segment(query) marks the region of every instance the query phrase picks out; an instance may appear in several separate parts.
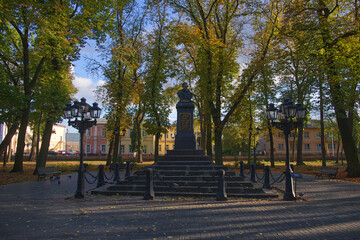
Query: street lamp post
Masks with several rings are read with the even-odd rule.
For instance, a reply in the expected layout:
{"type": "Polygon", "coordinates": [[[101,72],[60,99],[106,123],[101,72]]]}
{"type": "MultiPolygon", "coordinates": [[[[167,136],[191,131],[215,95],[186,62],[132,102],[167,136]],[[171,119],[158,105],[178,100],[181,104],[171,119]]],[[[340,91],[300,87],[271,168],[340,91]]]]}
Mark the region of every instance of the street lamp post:
{"type": "Polygon", "coordinates": [[[65,118],[68,119],[68,125],[78,129],[80,136],[80,163],[78,171],[77,189],[75,194],[75,198],[84,198],[85,189],[84,188],[84,174],[85,170],[83,162],[83,136],[85,131],[89,128],[96,124],[96,119],[100,117],[101,111],[96,102],[94,103],[92,107],[86,103],[86,98],[81,98],[80,102],[74,100],[74,104],[68,103],[63,109],[65,118]],[[74,120],[70,119],[74,118],[74,120]]]}
{"type": "Polygon", "coordinates": [[[305,114],[306,110],[301,103],[297,103],[295,106],[290,99],[285,99],[283,103],[281,104],[279,109],[275,108],[273,103],[269,104],[269,108],[266,109],[267,114],[268,118],[272,123],[273,126],[284,132],[286,149],[286,160],[285,181],[286,179],[285,187],[284,200],[288,200],[288,201],[296,199],[295,193],[293,187],[292,177],[291,176],[293,172],[290,167],[289,152],[289,135],[291,131],[300,125],[301,121],[305,118],[305,114]]]}

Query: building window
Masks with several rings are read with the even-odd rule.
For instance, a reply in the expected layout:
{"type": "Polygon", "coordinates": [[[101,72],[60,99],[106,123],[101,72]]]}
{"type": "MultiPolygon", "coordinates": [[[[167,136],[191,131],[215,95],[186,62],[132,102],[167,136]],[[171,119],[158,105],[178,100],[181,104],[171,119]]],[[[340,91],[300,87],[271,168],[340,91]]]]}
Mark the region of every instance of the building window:
{"type": "Polygon", "coordinates": [[[87,130],[86,131],[86,136],[89,137],[92,135],[91,130],[92,132],[92,128],[91,128],[87,130]]]}
{"type": "Polygon", "coordinates": [[[316,138],[321,138],[321,132],[316,132],[316,138]]]}
{"type": "Polygon", "coordinates": [[[145,145],[144,147],[143,145],[142,150],[143,154],[146,154],[146,150],[147,150],[145,145]]]}
{"type": "Polygon", "coordinates": [[[124,145],[121,145],[120,148],[120,154],[124,154],[125,152],[124,153],[125,148],[124,145]]]}
{"type": "Polygon", "coordinates": [[[101,137],[105,137],[106,133],[105,128],[101,128],[101,137]]]}
{"type": "Polygon", "coordinates": [[[289,135],[290,138],[294,138],[295,136],[295,132],[291,132],[289,135]]]}
{"type": "Polygon", "coordinates": [[[328,146],[328,150],[334,150],[336,148],[336,144],[333,144],[329,143],[328,146]]]}
{"type": "Polygon", "coordinates": [[[283,138],[283,133],[282,132],[278,132],[278,138],[283,138]]]}
{"type": "Polygon", "coordinates": [[[175,149],[175,145],[173,145],[173,149],[175,149]]]}
{"type": "Polygon", "coordinates": [[[280,150],[284,150],[284,144],[279,144],[278,150],[279,149],[280,150]]]}
{"type": "Polygon", "coordinates": [[[159,152],[161,152],[161,145],[157,146],[159,147],[159,152]]]}
{"type": "Polygon", "coordinates": [[[166,145],[165,149],[168,150],[169,150],[169,145],[166,145]]]}
{"type": "Polygon", "coordinates": [[[130,146],[129,144],[129,153],[133,153],[132,148],[131,144],[130,146]]]}
{"type": "Polygon", "coordinates": [[[146,135],[146,133],[144,129],[142,132],[142,136],[145,137],[146,135]]]}
{"type": "Polygon", "coordinates": [[[304,132],[304,138],[310,138],[310,136],[309,132],[304,132]]]}
{"type": "Polygon", "coordinates": [[[321,150],[321,144],[317,144],[316,147],[317,150],[321,150]]]}
{"type": "Polygon", "coordinates": [[[310,144],[305,144],[305,150],[310,150],[310,144]]]}
{"type": "Polygon", "coordinates": [[[92,145],[88,144],[86,146],[86,153],[90,153],[91,151],[91,146],[92,145]]]}
{"type": "Polygon", "coordinates": [[[106,144],[102,144],[100,147],[100,150],[102,154],[106,153],[106,144]]]}

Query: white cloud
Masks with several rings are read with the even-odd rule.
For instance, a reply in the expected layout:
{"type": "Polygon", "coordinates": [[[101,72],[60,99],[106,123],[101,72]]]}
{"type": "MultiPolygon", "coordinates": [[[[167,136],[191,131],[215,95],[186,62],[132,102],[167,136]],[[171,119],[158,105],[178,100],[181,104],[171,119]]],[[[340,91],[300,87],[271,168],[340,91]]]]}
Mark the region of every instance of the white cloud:
{"type": "Polygon", "coordinates": [[[104,84],[104,81],[102,80],[96,81],[98,82],[93,82],[92,79],[88,78],[80,77],[75,76],[73,83],[74,85],[78,90],[77,94],[75,96],[78,100],[82,98],[82,97],[86,98],[87,102],[87,103],[91,104],[96,101],[96,97],[95,92],[94,92],[97,86],[100,86],[104,84]]]}

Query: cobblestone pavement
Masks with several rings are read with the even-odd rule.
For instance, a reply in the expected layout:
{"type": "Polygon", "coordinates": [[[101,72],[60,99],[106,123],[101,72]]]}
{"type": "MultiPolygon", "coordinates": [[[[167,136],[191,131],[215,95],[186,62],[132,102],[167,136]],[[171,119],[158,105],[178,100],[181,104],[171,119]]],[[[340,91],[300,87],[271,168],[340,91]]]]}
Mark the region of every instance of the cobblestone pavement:
{"type": "MultiPolygon", "coordinates": [[[[297,188],[298,193],[302,193],[305,200],[293,202],[282,201],[281,199],[269,200],[231,199],[224,202],[218,202],[213,199],[165,198],[158,198],[152,201],[144,201],[141,197],[97,196],[90,196],[81,200],[73,198],[76,186],[76,175],[62,175],[60,184],[56,181],[34,181],[0,186],[0,239],[304,239],[308,240],[315,239],[360,239],[360,184],[334,180],[315,180],[313,176],[306,175],[298,181],[297,188]]],[[[87,185],[87,189],[95,186],[87,185]]],[[[279,187],[284,187],[282,182],[279,187]]]]}

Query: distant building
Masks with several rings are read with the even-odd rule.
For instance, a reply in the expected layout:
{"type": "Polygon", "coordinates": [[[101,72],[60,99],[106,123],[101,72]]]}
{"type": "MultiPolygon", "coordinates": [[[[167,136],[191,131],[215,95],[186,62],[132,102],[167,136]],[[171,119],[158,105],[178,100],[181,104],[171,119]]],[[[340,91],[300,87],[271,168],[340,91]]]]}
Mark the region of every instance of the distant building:
{"type": "MultiPolygon", "coordinates": [[[[303,133],[303,138],[302,155],[321,155],[321,136],[319,124],[319,120],[309,120],[307,125],[305,125],[303,133]]],[[[281,155],[285,155],[286,151],[285,140],[284,136],[283,131],[276,129],[273,131],[274,149],[275,154],[281,155]]],[[[325,148],[328,156],[335,154],[340,143],[340,152],[342,149],[342,143],[335,138],[331,136],[325,136],[325,148]]],[[[266,153],[270,153],[270,144],[267,136],[260,136],[258,144],[257,151],[266,151],[266,153]]],[[[295,145],[295,154],[297,151],[297,137],[293,131],[289,137],[289,145],[290,155],[292,152],[295,145]]]]}
{"type": "MultiPolygon", "coordinates": [[[[64,143],[65,135],[65,131],[66,127],[62,125],[58,124],[54,124],[53,128],[50,142],[49,146],[49,150],[57,151],[58,150],[63,150],[65,147],[65,141],[64,143]]],[[[33,133],[29,126],[28,128],[27,126],[27,130],[25,138],[25,143],[24,154],[29,154],[31,149],[32,139],[33,133]]],[[[12,138],[10,146],[11,148],[12,153],[15,153],[16,151],[18,136],[18,132],[16,132],[12,138]]],[[[0,143],[2,142],[5,137],[7,133],[7,128],[6,124],[0,124],[0,143]]],[[[41,147],[41,143],[40,141],[40,145],[41,147]]]]}
{"type": "Polygon", "coordinates": [[[66,144],[65,149],[66,151],[70,151],[71,150],[75,152],[75,151],[79,151],[80,147],[80,134],[78,133],[66,133],[66,144]]]}
{"type": "MultiPolygon", "coordinates": [[[[97,121],[97,125],[92,127],[85,132],[83,141],[84,147],[84,153],[87,154],[98,155],[103,154],[107,154],[109,150],[109,143],[106,137],[106,119],[102,118],[97,121]]],[[[162,135],[159,141],[159,155],[165,155],[167,150],[174,150],[176,128],[170,128],[167,134],[162,134],[162,135]]],[[[130,128],[125,130],[125,133],[121,132],[120,136],[119,151],[121,154],[130,155],[134,154],[131,148],[131,137],[132,129],[130,128]]],[[[155,148],[155,136],[147,134],[144,129],[142,132],[142,148],[143,154],[153,155],[155,148]]]]}
{"type": "Polygon", "coordinates": [[[54,151],[65,150],[65,137],[66,127],[62,125],[58,124],[54,124],[53,127],[52,133],[49,146],[49,150],[54,151]]]}

